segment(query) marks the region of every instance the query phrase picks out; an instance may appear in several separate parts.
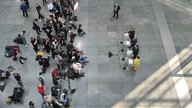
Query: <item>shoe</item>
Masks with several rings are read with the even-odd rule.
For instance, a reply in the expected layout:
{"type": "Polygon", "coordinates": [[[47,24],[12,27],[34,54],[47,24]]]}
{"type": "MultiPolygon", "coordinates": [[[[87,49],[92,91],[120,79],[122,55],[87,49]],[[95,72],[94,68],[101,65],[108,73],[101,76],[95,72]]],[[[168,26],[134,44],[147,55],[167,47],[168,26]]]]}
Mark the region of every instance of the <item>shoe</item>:
{"type": "Polygon", "coordinates": [[[24,60],[27,60],[27,58],[24,58],[24,60]]]}
{"type": "Polygon", "coordinates": [[[41,22],[43,20],[38,20],[41,22]]]}
{"type": "Polygon", "coordinates": [[[25,48],[29,46],[25,45],[25,48]]]}

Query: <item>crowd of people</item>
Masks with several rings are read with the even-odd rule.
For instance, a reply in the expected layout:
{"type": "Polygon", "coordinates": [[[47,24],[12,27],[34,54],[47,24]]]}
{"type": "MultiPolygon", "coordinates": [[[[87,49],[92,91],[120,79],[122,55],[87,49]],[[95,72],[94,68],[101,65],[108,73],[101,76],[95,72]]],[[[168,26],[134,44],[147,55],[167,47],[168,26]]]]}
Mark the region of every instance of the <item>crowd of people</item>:
{"type": "Polygon", "coordinates": [[[128,35],[130,40],[130,45],[129,49],[132,51],[133,57],[133,71],[136,72],[137,71],[140,64],[139,48],[139,46],[137,43],[138,41],[136,34],[135,36],[135,30],[133,27],[132,29],[128,31],[128,35]]]}
{"type": "MultiPolygon", "coordinates": [[[[74,0],[43,0],[43,5],[49,10],[49,14],[47,17],[44,13],[40,4],[36,3],[36,9],[38,16],[32,22],[32,28],[37,34],[37,36],[30,36],[30,42],[36,55],[35,59],[42,68],[36,75],[39,82],[37,86],[37,90],[41,96],[43,100],[41,107],[44,108],[52,107],[55,108],[59,108],[63,106],[69,106],[68,93],[69,95],[67,88],[62,88],[61,86],[62,80],[65,80],[66,78],[71,79],[83,77],[85,73],[82,70],[87,63],[89,63],[82,50],[79,49],[74,45],[75,37],[80,36],[80,37],[86,35],[86,33],[83,29],[83,27],[80,23],[78,26],[75,22],[78,21],[77,16],[74,15],[74,0]],[[50,66],[50,59],[55,62],[56,66],[51,72],[53,83],[51,90],[51,94],[47,93],[45,79],[45,75],[47,70],[50,66]],[[46,36],[42,36],[45,32],[46,36]]],[[[13,41],[18,44],[22,44],[26,47],[28,47],[28,43],[26,39],[25,35],[27,31],[23,30],[13,41]]],[[[28,0],[21,0],[20,8],[23,13],[23,17],[29,17],[28,12],[30,8],[28,0]]],[[[28,59],[22,56],[20,50],[15,50],[15,54],[13,60],[18,61],[22,64],[28,59]]],[[[18,83],[19,87],[25,88],[21,80],[20,74],[14,72],[13,75],[18,83]]],[[[29,101],[29,108],[35,108],[35,104],[33,101],[29,101]]],[[[8,97],[12,100],[13,98],[8,97]]]]}
{"type": "MultiPolygon", "coordinates": [[[[56,108],[60,108],[63,106],[69,106],[69,101],[68,97],[69,91],[65,88],[61,88],[62,79],[63,80],[67,79],[65,78],[71,79],[83,77],[85,73],[82,70],[87,63],[89,63],[82,50],[78,49],[74,44],[76,36],[82,36],[87,35],[83,28],[81,24],[78,25],[74,22],[78,21],[77,16],[74,15],[74,0],[59,0],[61,1],[53,0],[43,0],[43,5],[49,10],[49,14],[47,17],[44,13],[40,4],[36,3],[36,7],[35,8],[37,12],[38,16],[32,22],[32,28],[37,34],[37,36],[30,36],[30,42],[36,55],[35,59],[42,68],[36,75],[39,82],[37,85],[37,90],[43,100],[42,105],[41,103],[41,108],[47,108],[51,107],[56,108]],[[56,66],[51,72],[52,79],[53,85],[51,89],[51,94],[47,93],[45,79],[45,75],[47,70],[50,66],[50,59],[55,62],[56,66]],[[46,36],[42,36],[45,32],[46,36]]],[[[131,29],[128,33],[131,44],[129,48],[133,51],[134,66],[133,70],[137,72],[140,62],[140,57],[138,56],[139,52],[139,47],[137,43],[137,37],[135,34],[135,30],[131,29]]],[[[28,43],[26,39],[25,35],[27,31],[23,30],[13,41],[19,44],[22,44],[26,47],[28,47],[28,43]]],[[[20,8],[23,13],[23,17],[28,17],[28,11],[30,8],[28,0],[21,0],[20,8]]],[[[14,60],[19,61],[22,65],[28,59],[22,56],[20,50],[15,50],[14,60]]],[[[13,75],[18,83],[19,87],[25,88],[21,80],[21,77],[19,73],[14,72],[13,75]]],[[[118,19],[118,13],[120,9],[120,6],[116,4],[114,6],[114,10],[113,19],[116,15],[116,19],[118,19]]],[[[33,101],[29,101],[29,108],[35,108],[35,104],[33,101]]],[[[14,96],[8,98],[13,99],[14,96]]]]}

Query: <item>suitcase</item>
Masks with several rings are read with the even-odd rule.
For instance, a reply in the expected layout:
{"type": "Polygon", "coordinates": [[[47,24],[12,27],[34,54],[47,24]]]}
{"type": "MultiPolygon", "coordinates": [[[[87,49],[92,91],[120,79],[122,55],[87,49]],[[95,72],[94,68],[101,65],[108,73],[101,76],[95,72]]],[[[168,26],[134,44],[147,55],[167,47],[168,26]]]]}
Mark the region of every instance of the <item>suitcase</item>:
{"type": "Polygon", "coordinates": [[[0,83],[0,89],[3,93],[3,89],[4,90],[6,85],[6,81],[4,81],[0,83]]]}
{"type": "Polygon", "coordinates": [[[16,52],[14,51],[18,50],[20,53],[20,49],[18,45],[13,45],[12,48],[12,56],[16,56],[15,55],[16,52]]]}
{"type": "Polygon", "coordinates": [[[5,53],[5,57],[10,58],[12,55],[12,50],[6,50],[5,53]]]}
{"type": "Polygon", "coordinates": [[[5,57],[10,58],[12,55],[12,46],[5,46],[5,54],[4,52],[5,57]]]}

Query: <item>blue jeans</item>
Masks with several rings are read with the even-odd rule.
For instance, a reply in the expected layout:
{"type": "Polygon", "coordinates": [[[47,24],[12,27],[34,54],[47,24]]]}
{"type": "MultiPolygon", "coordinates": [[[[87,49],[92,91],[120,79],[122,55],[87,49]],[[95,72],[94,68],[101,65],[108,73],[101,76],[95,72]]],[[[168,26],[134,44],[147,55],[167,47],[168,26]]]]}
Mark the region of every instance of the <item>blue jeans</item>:
{"type": "Polygon", "coordinates": [[[88,57],[85,57],[81,58],[77,61],[80,63],[86,63],[87,62],[86,58],[88,57]]]}
{"type": "Polygon", "coordinates": [[[25,46],[27,43],[25,37],[22,37],[22,41],[25,46]]]}

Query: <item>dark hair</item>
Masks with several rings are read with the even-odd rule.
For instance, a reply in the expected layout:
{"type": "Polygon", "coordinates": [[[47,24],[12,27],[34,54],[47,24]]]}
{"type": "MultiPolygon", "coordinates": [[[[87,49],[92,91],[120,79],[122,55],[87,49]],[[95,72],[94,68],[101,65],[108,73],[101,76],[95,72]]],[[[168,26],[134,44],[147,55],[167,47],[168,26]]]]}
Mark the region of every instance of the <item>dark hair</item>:
{"type": "Polygon", "coordinates": [[[34,106],[34,103],[31,101],[29,101],[29,105],[32,106],[34,106]]]}
{"type": "Polygon", "coordinates": [[[139,59],[140,59],[140,56],[135,56],[139,59]]]}
{"type": "Polygon", "coordinates": [[[21,32],[25,33],[27,31],[24,30],[21,32]]]}

